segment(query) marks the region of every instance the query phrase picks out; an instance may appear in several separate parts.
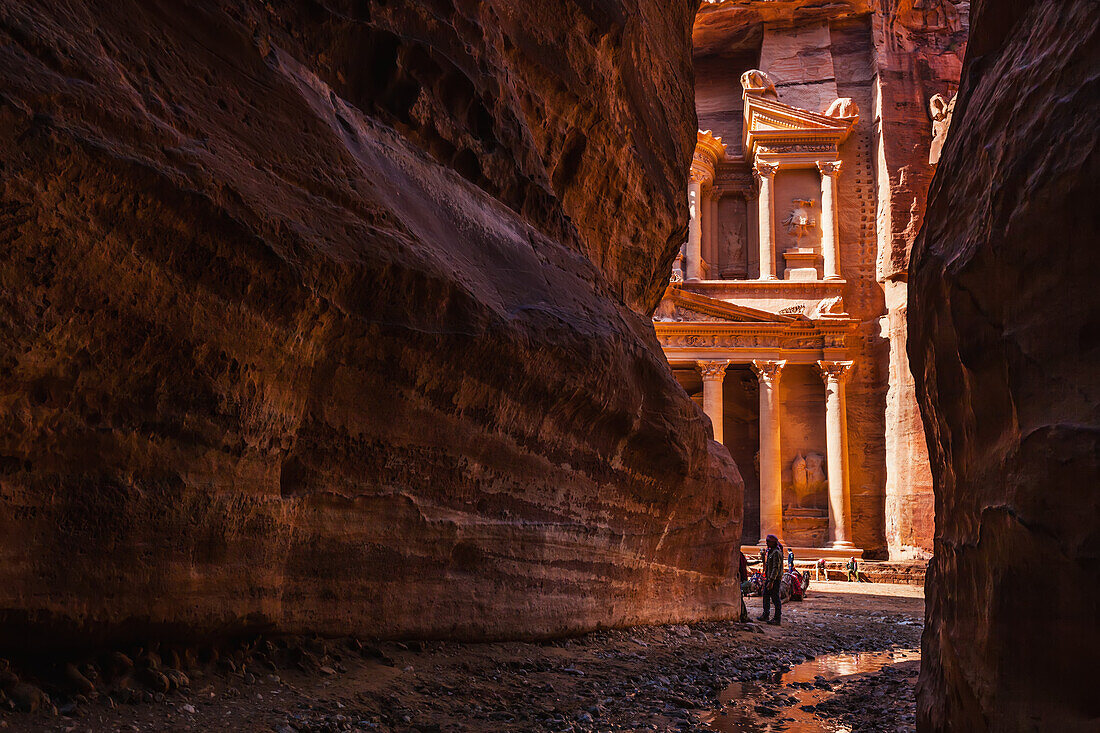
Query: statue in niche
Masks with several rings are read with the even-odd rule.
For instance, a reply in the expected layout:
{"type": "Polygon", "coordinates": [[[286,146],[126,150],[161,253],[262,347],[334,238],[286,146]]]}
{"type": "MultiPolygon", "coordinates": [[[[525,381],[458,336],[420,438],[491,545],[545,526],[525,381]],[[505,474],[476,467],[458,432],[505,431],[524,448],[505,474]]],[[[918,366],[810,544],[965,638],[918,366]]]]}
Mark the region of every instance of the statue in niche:
{"type": "Polygon", "coordinates": [[[806,462],[804,456],[800,453],[795,459],[792,465],[792,483],[796,490],[800,489],[804,491],[807,485],[807,481],[806,462]]]}
{"type": "Polygon", "coordinates": [[[801,247],[801,239],[816,226],[816,221],[813,215],[812,208],[814,203],[814,199],[792,199],[794,207],[782,222],[787,229],[787,233],[796,237],[797,246],[801,247]]]}
{"type": "Polygon", "coordinates": [[[810,452],[805,454],[799,453],[791,464],[792,485],[794,497],[794,508],[806,508],[806,498],[819,493],[826,487],[827,483],[822,468],[824,458],[820,453],[810,452]]]}
{"type": "Polygon", "coordinates": [[[836,118],[851,118],[858,117],[859,113],[858,107],[852,98],[846,97],[844,98],[838,98],[831,103],[824,113],[825,116],[836,118]]]}
{"type": "Polygon", "coordinates": [[[776,89],[774,83],[766,73],[757,69],[753,69],[742,73],[740,80],[744,92],[749,93],[749,92],[756,93],[776,99],[778,99],[776,89]]]}
{"type": "Polygon", "coordinates": [[[817,453],[808,453],[806,456],[806,462],[807,480],[809,486],[823,487],[826,483],[826,478],[822,467],[824,459],[824,455],[817,453]]]}
{"type": "Polygon", "coordinates": [[[929,107],[932,120],[932,139],[929,156],[929,165],[934,166],[938,163],[950,126],[957,95],[952,97],[950,101],[946,101],[942,95],[934,94],[929,101],[929,107]]]}
{"type": "Polygon", "coordinates": [[[724,253],[722,266],[720,274],[723,278],[743,276],[747,274],[745,246],[745,221],[741,218],[737,218],[723,228],[724,238],[724,253]]]}
{"type": "Polygon", "coordinates": [[[822,299],[810,311],[808,317],[812,320],[820,319],[823,316],[842,315],[846,315],[843,297],[838,295],[822,299]]]}

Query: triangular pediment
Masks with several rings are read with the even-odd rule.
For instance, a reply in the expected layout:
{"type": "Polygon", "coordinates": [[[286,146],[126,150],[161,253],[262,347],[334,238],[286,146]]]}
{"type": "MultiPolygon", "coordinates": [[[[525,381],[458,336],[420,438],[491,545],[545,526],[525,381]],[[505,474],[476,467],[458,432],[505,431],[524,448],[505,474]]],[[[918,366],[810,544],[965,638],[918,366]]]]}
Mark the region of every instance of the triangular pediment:
{"type": "Polygon", "coordinates": [[[664,322],[697,321],[712,322],[767,323],[790,323],[796,320],[795,317],[737,305],[696,293],[687,292],[679,288],[669,288],[653,316],[653,321],[664,322]]]}
{"type": "MultiPolygon", "coordinates": [[[[770,146],[784,143],[788,145],[808,143],[835,149],[844,141],[859,117],[834,117],[789,105],[776,100],[756,95],[746,95],[744,99],[744,148],[751,156],[759,145],[770,146]]],[[[824,149],[817,152],[828,152],[824,149]]]]}
{"type": "Polygon", "coordinates": [[[837,118],[799,108],[774,100],[749,95],[745,100],[745,117],[749,130],[755,132],[782,131],[797,131],[845,134],[851,126],[852,118],[837,118]]]}

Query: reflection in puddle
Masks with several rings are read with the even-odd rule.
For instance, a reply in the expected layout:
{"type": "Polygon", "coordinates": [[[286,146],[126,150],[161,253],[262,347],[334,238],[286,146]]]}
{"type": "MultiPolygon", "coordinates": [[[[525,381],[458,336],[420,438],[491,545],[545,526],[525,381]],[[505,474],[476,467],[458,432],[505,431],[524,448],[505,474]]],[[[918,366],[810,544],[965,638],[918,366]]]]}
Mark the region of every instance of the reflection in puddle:
{"type": "Polygon", "coordinates": [[[704,714],[701,719],[710,729],[727,733],[765,733],[775,731],[791,733],[846,733],[849,729],[842,724],[820,718],[801,708],[818,704],[831,696],[831,682],[845,678],[877,672],[885,666],[916,662],[919,667],[920,653],[916,648],[882,652],[847,653],[822,656],[795,666],[788,672],[777,676],[774,681],[734,682],[718,697],[724,708],[721,712],[704,714]]]}

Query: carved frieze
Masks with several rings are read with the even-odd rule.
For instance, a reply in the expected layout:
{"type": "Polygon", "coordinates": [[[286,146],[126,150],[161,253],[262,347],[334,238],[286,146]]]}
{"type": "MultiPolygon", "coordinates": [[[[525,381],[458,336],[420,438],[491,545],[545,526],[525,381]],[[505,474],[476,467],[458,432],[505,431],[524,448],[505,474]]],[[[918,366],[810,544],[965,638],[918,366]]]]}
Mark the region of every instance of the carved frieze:
{"type": "Polygon", "coordinates": [[[727,331],[703,333],[667,333],[659,330],[657,334],[660,345],[667,349],[688,348],[771,349],[778,350],[817,350],[843,348],[847,346],[845,334],[828,333],[824,334],[792,335],[786,331],[735,332],[727,331]]]}
{"type": "Polygon", "coordinates": [[[756,152],[763,154],[780,154],[803,153],[836,153],[837,149],[837,145],[821,144],[793,144],[787,145],[774,144],[770,145],[757,145],[756,152]]]}

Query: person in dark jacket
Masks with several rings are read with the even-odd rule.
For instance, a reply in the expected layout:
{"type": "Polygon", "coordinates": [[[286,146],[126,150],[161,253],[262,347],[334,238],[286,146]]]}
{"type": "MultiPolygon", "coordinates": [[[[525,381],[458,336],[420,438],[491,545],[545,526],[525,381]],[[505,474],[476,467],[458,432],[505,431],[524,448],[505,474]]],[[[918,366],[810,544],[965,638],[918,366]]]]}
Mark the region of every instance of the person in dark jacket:
{"type": "Polygon", "coordinates": [[[752,587],[749,583],[749,572],[747,559],[743,552],[739,551],[739,567],[738,574],[741,590],[741,609],[740,622],[744,623],[749,620],[749,614],[744,599],[746,591],[746,586],[752,587]]]}
{"type": "Polygon", "coordinates": [[[777,536],[770,534],[766,537],[765,560],[765,577],[763,595],[763,615],[758,619],[773,625],[779,625],[781,621],[780,585],[783,574],[783,557],[777,536]],[[771,602],[775,607],[775,614],[774,619],[769,619],[771,602]]]}

